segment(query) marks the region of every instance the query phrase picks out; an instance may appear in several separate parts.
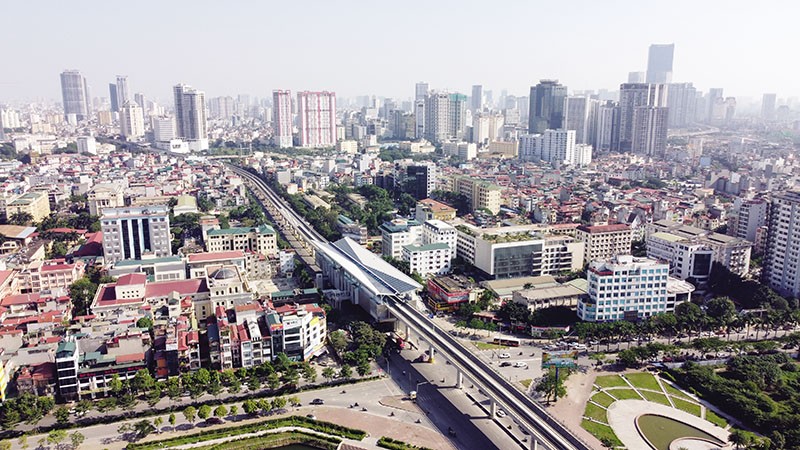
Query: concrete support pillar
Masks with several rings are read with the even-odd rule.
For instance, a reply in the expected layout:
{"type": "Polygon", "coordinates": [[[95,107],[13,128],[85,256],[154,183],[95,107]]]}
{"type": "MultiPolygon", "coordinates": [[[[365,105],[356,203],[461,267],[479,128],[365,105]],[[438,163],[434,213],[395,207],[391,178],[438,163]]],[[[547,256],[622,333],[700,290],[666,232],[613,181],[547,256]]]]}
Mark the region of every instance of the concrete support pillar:
{"type": "Polygon", "coordinates": [[[405,338],[406,340],[410,340],[411,335],[410,332],[410,328],[407,323],[406,325],[405,323],[405,338]]]}
{"type": "Polygon", "coordinates": [[[464,380],[463,372],[459,369],[457,369],[456,387],[460,390],[463,386],[463,378],[464,380]]]}
{"type": "Polygon", "coordinates": [[[490,399],[490,416],[492,419],[496,417],[497,409],[497,404],[495,400],[494,399],[490,399]]]}
{"type": "Polygon", "coordinates": [[[435,352],[435,350],[433,346],[431,344],[429,347],[429,353],[430,359],[429,357],[429,362],[432,363],[434,362],[435,352]]]}
{"type": "Polygon", "coordinates": [[[531,435],[530,446],[530,450],[539,450],[539,443],[537,439],[532,436],[531,435]]]}

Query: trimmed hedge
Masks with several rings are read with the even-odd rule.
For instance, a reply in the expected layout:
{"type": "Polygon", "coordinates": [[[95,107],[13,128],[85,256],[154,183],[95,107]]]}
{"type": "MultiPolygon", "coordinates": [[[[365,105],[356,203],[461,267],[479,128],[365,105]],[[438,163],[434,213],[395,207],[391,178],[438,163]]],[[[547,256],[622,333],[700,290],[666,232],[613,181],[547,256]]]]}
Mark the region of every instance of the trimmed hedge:
{"type": "Polygon", "coordinates": [[[151,450],[196,443],[261,431],[285,427],[300,427],[323,433],[329,434],[360,441],[367,436],[367,432],[328,422],[321,421],[299,416],[291,416],[285,418],[273,419],[255,423],[206,431],[178,437],[144,443],[132,443],[127,446],[127,450],[151,450]]]}
{"type": "Polygon", "coordinates": [[[393,439],[388,437],[383,436],[378,440],[377,444],[379,447],[386,448],[392,450],[433,450],[426,447],[421,447],[417,446],[401,441],[393,439]]]}
{"type": "Polygon", "coordinates": [[[341,442],[341,440],[336,438],[298,431],[291,431],[255,437],[237,439],[209,446],[199,447],[198,450],[260,450],[297,444],[302,444],[325,450],[336,450],[341,442]]]}

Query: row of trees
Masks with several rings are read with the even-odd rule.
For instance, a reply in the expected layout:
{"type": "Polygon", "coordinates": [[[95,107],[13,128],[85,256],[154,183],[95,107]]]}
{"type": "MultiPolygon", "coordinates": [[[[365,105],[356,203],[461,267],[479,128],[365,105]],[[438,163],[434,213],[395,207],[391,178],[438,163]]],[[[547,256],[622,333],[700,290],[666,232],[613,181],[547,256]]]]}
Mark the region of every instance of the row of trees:
{"type": "Polygon", "coordinates": [[[754,333],[755,340],[771,336],[777,336],[780,329],[786,327],[793,327],[800,324],[800,311],[780,310],[770,310],[759,313],[737,313],[734,303],[728,297],[720,297],[709,300],[703,309],[690,301],[677,306],[674,313],[663,313],[635,322],[622,321],[610,322],[579,322],[574,325],[575,334],[585,340],[603,341],[607,346],[613,342],[630,342],[635,337],[645,339],[654,336],[665,336],[671,339],[681,336],[690,336],[705,332],[714,332],[725,336],[729,341],[731,333],[738,332],[754,333]]]}
{"type": "MultiPolygon", "coordinates": [[[[85,436],[78,431],[68,434],[65,430],[57,429],[50,432],[45,436],[41,437],[37,443],[38,448],[43,448],[47,444],[55,446],[57,449],[61,447],[63,442],[68,441],[68,445],[74,450],[78,449],[82,445],[85,440],[85,436]]],[[[29,449],[28,436],[23,434],[23,435],[19,437],[17,442],[19,447],[23,449],[29,449]]],[[[0,441],[0,450],[9,450],[13,447],[10,441],[4,440],[6,441],[0,441]]]]}

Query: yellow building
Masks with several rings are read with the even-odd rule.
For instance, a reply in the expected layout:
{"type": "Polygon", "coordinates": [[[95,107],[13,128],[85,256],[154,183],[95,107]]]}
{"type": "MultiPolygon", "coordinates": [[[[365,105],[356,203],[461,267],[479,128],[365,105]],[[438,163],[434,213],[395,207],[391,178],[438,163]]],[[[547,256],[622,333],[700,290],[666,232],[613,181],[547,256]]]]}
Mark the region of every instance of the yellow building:
{"type": "Polygon", "coordinates": [[[49,216],[51,211],[47,192],[41,191],[31,191],[16,197],[5,205],[5,217],[9,219],[16,214],[21,213],[25,213],[30,214],[32,218],[32,222],[38,222],[49,216]]]}
{"type": "Polygon", "coordinates": [[[494,184],[467,176],[457,176],[452,178],[452,191],[459,194],[466,196],[470,203],[470,208],[475,211],[482,209],[488,210],[493,214],[499,213],[501,202],[501,188],[494,184]]]}

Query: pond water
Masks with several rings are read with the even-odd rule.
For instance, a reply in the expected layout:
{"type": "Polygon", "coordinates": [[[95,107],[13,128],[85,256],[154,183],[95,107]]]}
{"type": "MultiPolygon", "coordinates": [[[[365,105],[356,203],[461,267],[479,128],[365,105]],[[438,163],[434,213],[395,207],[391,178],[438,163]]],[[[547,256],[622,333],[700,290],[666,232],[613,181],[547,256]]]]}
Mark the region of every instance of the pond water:
{"type": "Polygon", "coordinates": [[[676,439],[688,437],[693,437],[707,439],[722,445],[723,443],[713,436],[699,429],[684,423],[667,417],[650,414],[646,414],[637,418],[638,427],[640,431],[651,444],[658,450],[669,450],[669,444],[676,439]]]}

